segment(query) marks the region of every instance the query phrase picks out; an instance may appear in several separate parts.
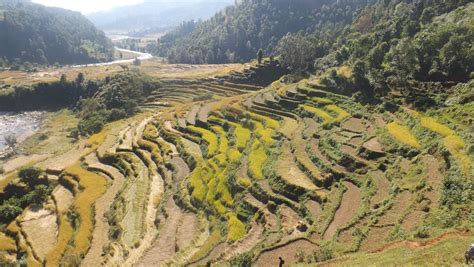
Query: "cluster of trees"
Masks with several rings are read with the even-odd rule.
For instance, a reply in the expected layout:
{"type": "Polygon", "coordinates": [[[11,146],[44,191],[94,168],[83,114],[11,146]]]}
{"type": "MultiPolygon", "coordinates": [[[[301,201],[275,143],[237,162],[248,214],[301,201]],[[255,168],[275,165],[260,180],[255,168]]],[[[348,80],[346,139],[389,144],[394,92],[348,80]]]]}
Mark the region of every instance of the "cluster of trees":
{"type": "Polygon", "coordinates": [[[190,23],[184,24],[176,30],[164,36],[161,41],[161,48],[157,50],[159,55],[168,57],[170,62],[191,63],[216,63],[239,62],[247,61],[254,58],[258,50],[262,48],[266,54],[271,54],[278,44],[279,40],[289,32],[311,32],[320,27],[327,27],[332,28],[336,25],[344,25],[350,23],[357,10],[366,6],[371,0],[340,1],[320,0],[301,0],[297,1],[277,0],[245,0],[237,2],[235,6],[228,7],[209,20],[201,23],[190,23]]]}
{"type": "MultiPolygon", "coordinates": [[[[398,0],[383,0],[362,10],[352,24],[341,29],[341,33],[332,42],[332,46],[324,57],[315,57],[312,70],[322,72],[330,68],[342,65],[348,65],[352,67],[356,82],[357,90],[364,91],[370,93],[374,90],[380,92],[386,91],[389,86],[406,87],[410,81],[445,81],[464,82],[470,79],[470,75],[474,70],[474,17],[474,6],[463,0],[444,1],[439,0],[404,1],[398,0]]],[[[282,58],[295,51],[281,50],[282,58]]],[[[310,34],[304,39],[309,40],[315,36],[310,34]]]]}
{"type": "Polygon", "coordinates": [[[18,176],[19,179],[14,181],[7,185],[2,193],[0,193],[0,223],[8,224],[10,222],[15,218],[28,206],[33,204],[40,205],[47,199],[53,188],[50,184],[47,178],[41,170],[36,168],[26,168],[19,171],[18,176]]]}
{"type": "Polygon", "coordinates": [[[150,93],[161,86],[156,80],[137,71],[126,71],[118,74],[110,78],[106,78],[97,88],[97,93],[92,97],[83,97],[77,103],[78,114],[81,119],[78,125],[78,130],[80,134],[87,135],[99,132],[106,123],[131,116],[138,111],[138,105],[143,102],[150,93]]]}
{"type": "Polygon", "coordinates": [[[0,90],[0,111],[30,110],[47,109],[55,109],[69,107],[77,110],[78,114],[81,119],[78,126],[77,134],[87,135],[99,132],[106,123],[124,118],[132,115],[137,112],[138,105],[144,101],[146,97],[152,91],[160,87],[160,83],[156,80],[134,69],[122,72],[111,77],[107,77],[103,80],[87,80],[83,73],[79,73],[73,81],[69,81],[65,75],[62,75],[59,81],[48,83],[42,83],[30,86],[21,86],[0,90]]]}
{"type": "Polygon", "coordinates": [[[74,12],[62,9],[48,7],[21,0],[1,0],[0,5],[0,67],[5,66],[18,65],[22,63],[46,65],[61,64],[83,64],[97,62],[108,61],[113,58],[113,46],[110,40],[88,20],[78,12],[74,12]]]}

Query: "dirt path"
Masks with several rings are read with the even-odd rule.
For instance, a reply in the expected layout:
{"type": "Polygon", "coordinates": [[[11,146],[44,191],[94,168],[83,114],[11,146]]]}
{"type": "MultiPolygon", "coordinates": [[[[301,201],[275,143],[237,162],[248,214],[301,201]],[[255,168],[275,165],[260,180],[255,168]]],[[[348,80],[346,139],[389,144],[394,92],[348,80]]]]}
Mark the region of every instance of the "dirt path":
{"type": "Polygon", "coordinates": [[[401,247],[418,248],[426,248],[431,247],[444,240],[452,238],[458,238],[470,236],[472,235],[472,233],[468,231],[459,233],[446,233],[436,238],[430,240],[420,241],[412,241],[408,240],[398,241],[391,243],[385,245],[377,249],[371,251],[370,253],[379,253],[388,250],[401,247]]]}
{"type": "Polygon", "coordinates": [[[337,229],[345,225],[351,221],[351,220],[356,214],[360,204],[361,198],[361,191],[358,187],[353,184],[348,182],[344,182],[344,184],[347,188],[347,190],[344,194],[342,198],[341,204],[335,215],[333,220],[326,231],[324,235],[324,239],[327,240],[331,239],[334,235],[336,233],[337,229]]]}
{"type": "Polygon", "coordinates": [[[91,246],[83,261],[81,262],[81,266],[92,266],[100,262],[103,248],[109,241],[108,235],[109,233],[109,225],[106,217],[105,216],[110,209],[115,197],[122,187],[125,179],[123,175],[116,169],[108,165],[105,165],[99,162],[95,153],[93,153],[87,156],[85,161],[88,166],[96,170],[100,170],[104,173],[111,176],[112,180],[112,183],[104,195],[101,196],[95,203],[95,223],[92,238],[91,246]]]}
{"type": "Polygon", "coordinates": [[[260,255],[255,263],[255,266],[278,266],[279,262],[279,257],[282,257],[285,262],[285,266],[290,266],[296,262],[296,255],[299,251],[303,251],[307,256],[318,250],[319,248],[318,246],[306,240],[302,239],[300,240],[294,241],[282,246],[269,250],[265,251],[260,255]]]}

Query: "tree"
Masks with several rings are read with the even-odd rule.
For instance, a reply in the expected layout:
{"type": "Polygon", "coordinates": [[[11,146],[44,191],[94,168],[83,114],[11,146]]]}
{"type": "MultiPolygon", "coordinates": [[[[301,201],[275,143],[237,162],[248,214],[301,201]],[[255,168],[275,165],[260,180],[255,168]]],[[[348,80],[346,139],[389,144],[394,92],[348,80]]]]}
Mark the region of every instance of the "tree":
{"type": "Polygon", "coordinates": [[[10,149],[14,150],[15,147],[17,143],[17,139],[15,135],[8,135],[4,137],[4,140],[6,144],[10,149]]]}
{"type": "Polygon", "coordinates": [[[85,75],[81,72],[79,72],[76,78],[76,80],[75,80],[77,85],[79,86],[83,84],[85,80],[85,75]]]}
{"type": "Polygon", "coordinates": [[[420,66],[418,58],[413,41],[409,38],[405,38],[400,40],[397,45],[393,46],[388,54],[389,62],[389,69],[393,74],[395,78],[395,82],[399,85],[403,86],[407,84],[407,81],[415,78],[415,74],[419,71],[420,66]]]}
{"type": "Polygon", "coordinates": [[[34,167],[29,167],[31,168],[25,168],[19,171],[18,175],[21,181],[28,184],[31,184],[37,181],[41,175],[42,173],[43,172],[39,169],[34,167]]]}
{"type": "Polygon", "coordinates": [[[141,64],[141,63],[140,59],[136,58],[133,62],[134,65],[136,66],[140,66],[141,64]]]}
{"type": "Polygon", "coordinates": [[[280,56],[280,61],[284,66],[289,68],[296,72],[304,72],[309,70],[313,66],[314,56],[317,51],[314,41],[310,37],[305,35],[302,32],[297,34],[288,34],[280,40],[277,47],[277,51],[280,56]]]}
{"type": "Polygon", "coordinates": [[[60,78],[60,83],[61,85],[65,85],[67,82],[67,78],[66,74],[62,74],[60,78]]]}
{"type": "Polygon", "coordinates": [[[261,64],[263,59],[264,54],[262,49],[259,49],[257,55],[258,64],[261,64]]]}
{"type": "Polygon", "coordinates": [[[13,205],[5,204],[0,206],[0,221],[5,222],[9,222],[21,214],[22,210],[20,207],[13,205]]]}

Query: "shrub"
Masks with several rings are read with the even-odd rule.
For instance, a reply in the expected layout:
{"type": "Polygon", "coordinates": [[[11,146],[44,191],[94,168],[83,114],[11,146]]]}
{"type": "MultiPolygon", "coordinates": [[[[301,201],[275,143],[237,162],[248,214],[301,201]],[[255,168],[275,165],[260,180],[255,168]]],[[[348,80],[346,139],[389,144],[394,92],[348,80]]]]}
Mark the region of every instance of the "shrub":
{"type": "Polygon", "coordinates": [[[5,222],[9,222],[16,218],[16,217],[22,213],[22,209],[19,207],[14,205],[6,204],[5,204],[0,206],[0,221],[5,222]]]}
{"type": "Polygon", "coordinates": [[[42,170],[38,169],[40,168],[31,167],[29,168],[25,168],[20,170],[18,174],[18,175],[22,182],[29,184],[35,183],[39,179],[42,174],[42,170]]]}

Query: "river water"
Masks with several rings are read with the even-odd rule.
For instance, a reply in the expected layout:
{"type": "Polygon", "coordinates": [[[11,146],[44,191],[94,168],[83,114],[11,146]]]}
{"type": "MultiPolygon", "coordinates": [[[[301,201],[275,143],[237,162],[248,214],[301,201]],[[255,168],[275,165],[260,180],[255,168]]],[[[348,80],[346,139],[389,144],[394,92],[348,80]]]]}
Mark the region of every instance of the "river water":
{"type": "Polygon", "coordinates": [[[35,133],[40,127],[41,122],[44,117],[45,112],[34,111],[32,112],[22,112],[18,113],[8,112],[0,112],[0,154],[6,148],[5,139],[6,136],[13,135],[16,137],[19,142],[25,139],[35,133]]]}

